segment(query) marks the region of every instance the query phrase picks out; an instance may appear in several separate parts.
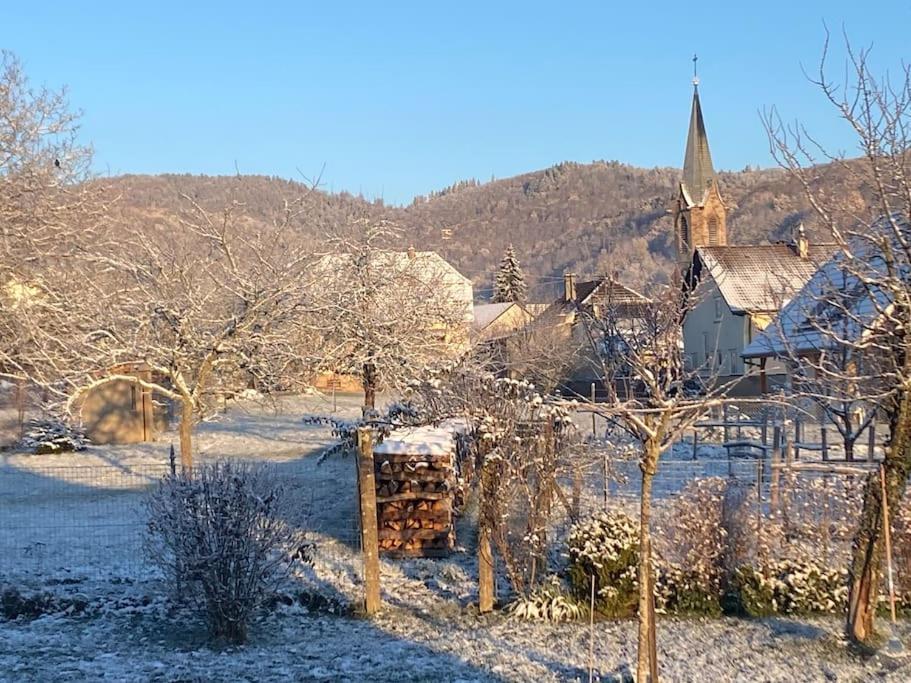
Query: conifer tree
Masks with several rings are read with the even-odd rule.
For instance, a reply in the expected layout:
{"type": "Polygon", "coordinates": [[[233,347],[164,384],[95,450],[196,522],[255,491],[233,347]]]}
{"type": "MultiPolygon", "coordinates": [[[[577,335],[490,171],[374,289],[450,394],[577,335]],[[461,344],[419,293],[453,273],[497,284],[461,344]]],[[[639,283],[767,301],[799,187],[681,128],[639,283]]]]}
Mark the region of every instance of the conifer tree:
{"type": "Polygon", "coordinates": [[[496,277],[493,301],[495,303],[513,302],[522,303],[526,302],[527,288],[524,275],[511,243],[507,249],[500,263],[496,277]]]}

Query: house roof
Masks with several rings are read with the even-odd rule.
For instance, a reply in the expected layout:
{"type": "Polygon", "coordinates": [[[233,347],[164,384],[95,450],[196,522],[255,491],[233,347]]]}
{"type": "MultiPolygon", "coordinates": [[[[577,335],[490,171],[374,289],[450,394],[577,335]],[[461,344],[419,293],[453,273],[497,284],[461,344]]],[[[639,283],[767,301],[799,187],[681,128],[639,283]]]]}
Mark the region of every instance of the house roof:
{"type": "Polygon", "coordinates": [[[699,97],[698,86],[694,90],[689,130],[684,161],[683,178],[681,184],[684,196],[690,206],[695,204],[702,205],[707,191],[714,181],[714,171],[699,97]]]}
{"type": "Polygon", "coordinates": [[[762,313],[777,312],[790,297],[807,283],[820,264],[829,258],[836,248],[833,244],[810,244],[808,258],[800,257],[794,246],[786,244],[768,244],[747,246],[713,246],[697,248],[694,260],[694,275],[700,280],[705,270],[711,275],[730,309],[737,313],[762,313]]]}
{"type": "Polygon", "coordinates": [[[500,303],[480,304],[474,304],[474,315],[473,328],[476,330],[482,330],[490,325],[505,312],[510,308],[517,305],[515,302],[504,302],[500,303]]]}
{"type": "Polygon", "coordinates": [[[597,279],[580,283],[576,287],[576,305],[583,305],[588,303],[597,295],[610,303],[619,305],[640,304],[648,303],[648,298],[632,289],[616,281],[612,278],[603,277],[597,279]]]}
{"type": "MultiPolygon", "coordinates": [[[[869,240],[857,239],[850,244],[851,257],[844,250],[839,250],[820,266],[806,284],[781,311],[775,320],[746,347],[741,355],[746,358],[778,357],[811,353],[834,347],[840,343],[858,341],[866,333],[877,325],[877,321],[889,308],[892,299],[888,292],[875,285],[881,280],[886,269],[881,249],[869,240]]],[[[890,231],[884,218],[870,231],[874,235],[878,228],[890,231]]]]}

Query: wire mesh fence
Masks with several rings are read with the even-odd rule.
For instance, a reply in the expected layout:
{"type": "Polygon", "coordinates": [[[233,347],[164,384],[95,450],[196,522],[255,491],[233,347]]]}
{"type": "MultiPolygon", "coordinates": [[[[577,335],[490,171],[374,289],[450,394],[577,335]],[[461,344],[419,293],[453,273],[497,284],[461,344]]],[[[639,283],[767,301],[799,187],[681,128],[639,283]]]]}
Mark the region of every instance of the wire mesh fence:
{"type": "MultiPolygon", "coordinates": [[[[0,467],[0,578],[21,575],[40,577],[84,576],[142,578],[154,571],[143,548],[146,520],[143,507],[145,496],[171,468],[163,464],[49,467],[38,464],[0,467]]],[[[742,457],[663,461],[654,480],[653,497],[657,507],[668,505],[683,494],[693,482],[715,479],[751,493],[758,511],[767,517],[785,504],[805,516],[816,515],[822,525],[826,520],[826,492],[838,487],[861,491],[865,474],[876,465],[860,463],[850,468],[820,465],[815,469],[797,465],[789,468],[773,466],[769,461],[742,457]]],[[[299,507],[301,524],[333,545],[340,564],[357,562],[360,548],[354,464],[348,461],[336,462],[332,467],[321,468],[304,459],[272,468],[295,506],[299,507]]],[[[641,496],[641,475],[636,461],[613,461],[605,474],[600,468],[588,473],[581,509],[583,515],[608,507],[621,506],[633,512],[641,496]]]]}

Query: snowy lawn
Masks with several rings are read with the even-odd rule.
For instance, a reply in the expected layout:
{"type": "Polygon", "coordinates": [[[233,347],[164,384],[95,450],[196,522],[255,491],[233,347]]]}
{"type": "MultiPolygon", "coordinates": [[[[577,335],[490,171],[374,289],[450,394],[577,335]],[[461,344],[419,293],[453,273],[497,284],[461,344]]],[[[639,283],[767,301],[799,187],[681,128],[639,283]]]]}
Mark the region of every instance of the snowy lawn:
{"type": "MultiPolygon", "coordinates": [[[[301,424],[301,415],[329,413],[332,403],[316,397],[287,399],[275,407],[246,405],[199,427],[196,442],[200,460],[222,457],[253,458],[271,462],[299,500],[299,516],[315,545],[312,566],[301,569],[286,586],[287,596],[321,596],[308,607],[279,605],[251,629],[251,643],[229,651],[209,646],[202,623],[172,603],[142,554],[141,493],[166,467],[170,435],[157,443],[119,447],[94,447],[82,454],[39,456],[10,453],[0,455],[0,583],[46,592],[87,605],[82,609],[28,620],[0,621],[0,681],[64,681],[505,680],[588,680],[589,629],[585,623],[552,625],[513,621],[501,613],[482,617],[476,615],[476,570],[471,519],[464,519],[457,530],[461,551],[444,560],[381,560],[384,611],[371,622],[351,615],[351,608],[362,598],[361,563],[356,544],[354,462],[334,457],[319,465],[315,455],[329,440],[328,428],[301,424]]],[[[666,681],[911,680],[911,665],[851,656],[840,640],[838,620],[813,621],[712,619],[691,621],[666,619],[659,623],[659,656],[666,681]]],[[[635,624],[627,621],[596,623],[594,665],[597,680],[624,680],[635,661],[635,624]]],[[[340,397],[340,414],[356,415],[359,397],[340,397]]],[[[597,505],[600,481],[586,495],[597,505]]],[[[902,623],[904,641],[911,638],[908,623],[902,623]]]]}

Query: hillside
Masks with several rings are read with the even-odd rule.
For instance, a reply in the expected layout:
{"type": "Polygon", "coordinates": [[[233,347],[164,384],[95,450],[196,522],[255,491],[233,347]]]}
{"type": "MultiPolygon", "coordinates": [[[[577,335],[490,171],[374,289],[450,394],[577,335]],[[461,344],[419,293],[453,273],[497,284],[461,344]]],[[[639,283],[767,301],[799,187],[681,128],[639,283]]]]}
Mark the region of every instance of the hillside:
{"type": "MultiPolygon", "coordinates": [[[[533,297],[548,298],[565,270],[587,275],[617,271],[631,285],[642,286],[651,278],[662,278],[672,267],[673,244],[671,217],[667,212],[681,171],[669,168],[643,169],[601,160],[592,164],[562,163],[545,170],[485,183],[463,182],[427,197],[417,197],[408,207],[390,207],[347,194],[307,193],[307,187],[291,181],[261,176],[221,177],[179,175],[117,177],[105,181],[119,198],[116,204],[124,222],[167,220],[187,205],[182,193],[213,209],[232,199],[243,202],[245,211],[254,219],[272,220],[279,216],[285,203],[305,196],[306,209],[293,223],[317,237],[357,217],[393,219],[404,231],[400,249],[412,243],[426,249],[437,249],[475,282],[479,298],[486,296],[496,265],[507,245],[512,242],[530,279],[533,297]]],[[[744,244],[785,239],[801,219],[813,233],[815,218],[798,182],[780,170],[748,170],[719,174],[719,183],[729,209],[729,241],[744,244]]],[[[850,173],[837,165],[813,168],[814,184],[853,208],[862,203],[862,189],[850,173]]]]}

